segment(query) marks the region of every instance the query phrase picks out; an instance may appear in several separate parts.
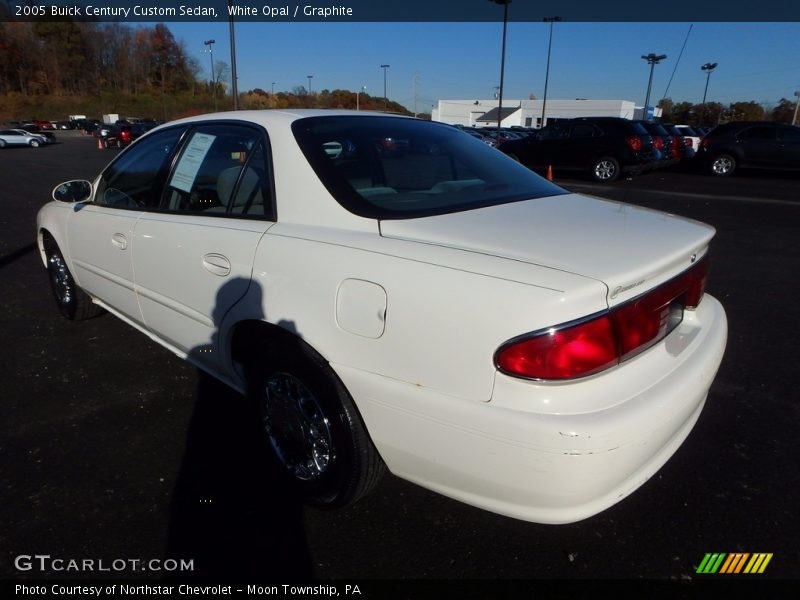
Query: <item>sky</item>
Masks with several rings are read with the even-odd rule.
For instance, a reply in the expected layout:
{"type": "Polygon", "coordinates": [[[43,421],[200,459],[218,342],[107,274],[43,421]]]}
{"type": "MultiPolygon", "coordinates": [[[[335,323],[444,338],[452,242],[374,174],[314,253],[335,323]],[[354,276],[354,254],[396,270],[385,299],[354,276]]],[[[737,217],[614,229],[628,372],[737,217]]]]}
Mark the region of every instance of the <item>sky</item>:
{"type": "MultiPolygon", "coordinates": [[[[413,23],[260,22],[235,24],[236,54],[239,92],[257,88],[279,92],[310,84],[307,76],[312,74],[311,91],[365,88],[370,96],[383,97],[384,73],[381,64],[391,65],[386,71],[387,95],[413,111],[427,112],[441,99],[491,99],[499,83],[502,23],[413,23]]],[[[726,103],[751,100],[771,107],[783,97],[795,101],[794,92],[800,90],[800,23],[634,23],[560,22],[554,23],[548,99],[593,99],[628,100],[643,105],[651,67],[640,56],[652,53],[668,55],[654,70],[651,104],[665,96],[674,100],[701,103],[707,78],[700,66],[710,62],[719,63],[709,80],[707,101],[726,103]]],[[[508,23],[504,99],[527,99],[531,94],[539,98],[543,96],[549,29],[549,24],[541,22],[512,22],[508,23]]],[[[183,41],[188,53],[198,59],[206,77],[210,78],[210,57],[202,41],[215,38],[214,60],[230,63],[230,30],[227,22],[167,23],[176,38],[183,41]]]]}

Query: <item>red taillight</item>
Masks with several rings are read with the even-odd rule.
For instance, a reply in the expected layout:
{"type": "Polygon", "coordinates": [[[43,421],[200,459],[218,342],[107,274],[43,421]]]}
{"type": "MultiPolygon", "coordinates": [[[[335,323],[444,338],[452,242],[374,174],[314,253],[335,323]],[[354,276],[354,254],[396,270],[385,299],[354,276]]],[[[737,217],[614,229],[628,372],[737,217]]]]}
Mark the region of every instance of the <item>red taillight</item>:
{"type": "Polygon", "coordinates": [[[671,140],[671,144],[670,148],[671,150],[671,154],[673,158],[681,158],[681,149],[682,143],[678,137],[672,137],[671,140]]]}
{"type": "Polygon", "coordinates": [[[637,152],[641,151],[642,147],[642,141],[640,137],[636,136],[629,136],[625,138],[626,142],[633,151],[637,152]]]}
{"type": "Polygon", "coordinates": [[[655,137],[653,139],[655,149],[662,150],[664,149],[664,143],[662,138],[660,137],[655,137]]]}
{"type": "Polygon", "coordinates": [[[509,342],[497,352],[496,365],[502,371],[512,375],[540,379],[569,379],[588,375],[618,364],[618,353],[611,319],[607,313],[596,318],[574,325],[561,328],[554,328],[517,342],[509,342]]]}
{"type": "Polygon", "coordinates": [[[559,380],[572,379],[598,373],[640,353],[664,338],[682,320],[683,310],[697,307],[703,295],[708,272],[708,260],[704,260],[682,274],[653,290],[612,309],[591,317],[527,335],[511,340],[499,348],[495,356],[495,364],[500,371],[518,377],[547,380],[559,380]]]}

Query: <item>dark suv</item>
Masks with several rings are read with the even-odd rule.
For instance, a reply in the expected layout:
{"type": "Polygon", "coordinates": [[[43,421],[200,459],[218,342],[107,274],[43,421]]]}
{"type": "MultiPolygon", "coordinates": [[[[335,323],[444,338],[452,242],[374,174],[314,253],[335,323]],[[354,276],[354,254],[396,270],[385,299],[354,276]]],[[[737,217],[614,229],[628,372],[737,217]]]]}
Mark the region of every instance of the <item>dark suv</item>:
{"type": "Polygon", "coordinates": [[[782,170],[800,170],[800,128],[795,126],[769,122],[733,122],[717,126],[705,136],[700,143],[696,158],[700,165],[714,175],[729,176],[740,168],[756,168],[782,170]]]}
{"type": "Polygon", "coordinates": [[[623,173],[637,174],[651,168],[655,157],[652,137],[640,124],[627,119],[612,117],[583,117],[554,123],[522,139],[505,142],[499,147],[502,152],[534,170],[544,170],[551,166],[553,170],[575,170],[587,173],[596,181],[606,182],[615,180],[623,173]]]}

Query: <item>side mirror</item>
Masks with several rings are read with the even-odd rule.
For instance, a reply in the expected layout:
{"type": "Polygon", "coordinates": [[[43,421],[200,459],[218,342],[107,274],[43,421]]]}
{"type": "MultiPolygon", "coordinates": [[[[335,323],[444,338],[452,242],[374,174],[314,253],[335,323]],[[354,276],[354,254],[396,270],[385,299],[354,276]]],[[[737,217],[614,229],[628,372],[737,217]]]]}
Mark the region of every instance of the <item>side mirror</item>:
{"type": "Polygon", "coordinates": [[[71,203],[83,202],[89,200],[92,194],[92,183],[86,180],[73,180],[61,184],[55,187],[52,193],[53,199],[57,201],[71,203]]]}

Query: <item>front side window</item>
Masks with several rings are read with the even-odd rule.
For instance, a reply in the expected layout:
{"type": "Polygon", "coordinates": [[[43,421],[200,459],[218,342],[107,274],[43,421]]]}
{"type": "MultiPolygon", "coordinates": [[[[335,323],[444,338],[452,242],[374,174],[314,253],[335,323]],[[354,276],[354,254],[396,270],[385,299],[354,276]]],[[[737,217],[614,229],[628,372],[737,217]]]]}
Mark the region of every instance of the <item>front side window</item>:
{"type": "Polygon", "coordinates": [[[745,130],[740,134],[740,138],[747,140],[770,141],[774,141],[776,137],[776,132],[775,128],[769,127],[752,127],[745,130]]]}
{"type": "Polygon", "coordinates": [[[556,123],[552,125],[549,124],[537,132],[537,139],[542,140],[548,140],[563,139],[568,136],[568,129],[565,127],[556,123]]]}
{"type": "Polygon", "coordinates": [[[800,128],[794,127],[781,127],[778,136],[780,141],[797,143],[800,142],[800,128]]]}
{"type": "Polygon", "coordinates": [[[160,201],[162,181],[172,155],[184,130],[178,127],[157,132],[143,138],[120,155],[102,174],[100,180],[94,203],[99,205],[129,209],[137,209],[158,208],[160,201]]]}
{"type": "Polygon", "coordinates": [[[337,116],[300,119],[293,124],[293,132],[304,155],[322,182],[337,201],[353,213],[370,218],[389,219],[409,218],[456,212],[529,199],[568,193],[487,145],[449,126],[406,118],[379,116],[337,116]]]}

